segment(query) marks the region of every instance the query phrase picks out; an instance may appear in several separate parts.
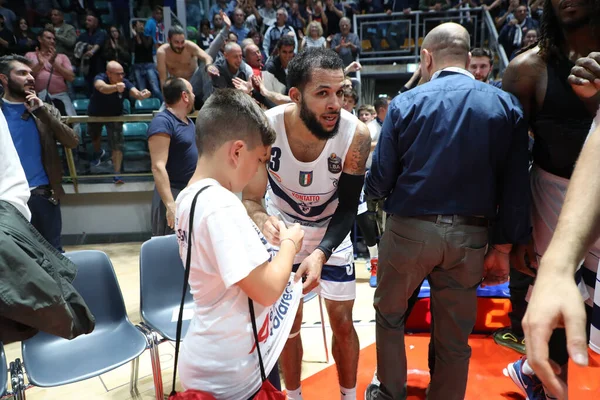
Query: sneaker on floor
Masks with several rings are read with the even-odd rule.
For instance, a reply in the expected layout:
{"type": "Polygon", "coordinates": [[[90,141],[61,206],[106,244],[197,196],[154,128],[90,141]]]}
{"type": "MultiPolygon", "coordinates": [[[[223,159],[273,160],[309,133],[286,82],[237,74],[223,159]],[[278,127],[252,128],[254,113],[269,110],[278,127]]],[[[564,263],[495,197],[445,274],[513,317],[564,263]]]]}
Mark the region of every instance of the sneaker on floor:
{"type": "Polygon", "coordinates": [[[528,375],[523,372],[523,364],[526,358],[522,357],[521,359],[508,365],[506,369],[504,369],[504,375],[510,377],[513,382],[517,385],[526,396],[526,400],[555,400],[556,398],[545,394],[543,386],[540,380],[534,375],[528,375]]]}
{"type": "Polygon", "coordinates": [[[95,167],[99,166],[101,164],[102,160],[106,153],[104,149],[101,149],[101,151],[97,153],[94,153],[94,157],[92,161],[91,160],[91,165],[95,167]]]}
{"type": "Polygon", "coordinates": [[[114,184],[123,184],[125,183],[123,179],[121,177],[117,176],[116,176],[112,178],[114,179],[113,180],[114,184]]]}
{"type": "Polygon", "coordinates": [[[370,270],[371,274],[370,278],[369,283],[371,287],[376,288],[377,286],[377,274],[378,258],[372,258],[370,261],[371,266],[370,270]]]}
{"type": "Polygon", "coordinates": [[[375,384],[371,383],[367,387],[365,391],[364,398],[364,400],[377,400],[379,391],[379,386],[375,384]]]}
{"type": "Polygon", "coordinates": [[[499,345],[509,348],[518,352],[522,354],[526,354],[525,341],[524,336],[519,336],[514,333],[510,327],[506,327],[498,330],[493,333],[493,338],[495,342],[499,345]]]}

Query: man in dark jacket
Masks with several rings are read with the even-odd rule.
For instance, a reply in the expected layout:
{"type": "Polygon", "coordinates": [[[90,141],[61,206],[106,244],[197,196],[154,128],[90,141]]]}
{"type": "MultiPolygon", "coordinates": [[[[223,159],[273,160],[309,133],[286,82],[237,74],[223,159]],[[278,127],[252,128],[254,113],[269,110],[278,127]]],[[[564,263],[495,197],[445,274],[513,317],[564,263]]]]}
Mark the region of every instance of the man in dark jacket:
{"type": "Polygon", "coordinates": [[[57,141],[67,148],[75,148],[78,144],[79,138],[70,127],[60,121],[60,114],[54,107],[44,103],[34,92],[34,80],[28,58],[13,55],[0,57],[0,80],[5,90],[2,107],[17,152],[26,175],[31,194],[28,204],[32,214],[31,223],[52,246],[62,252],[61,239],[62,222],[59,199],[64,193],[61,183],[62,179],[62,163],[58,152],[57,141]]]}

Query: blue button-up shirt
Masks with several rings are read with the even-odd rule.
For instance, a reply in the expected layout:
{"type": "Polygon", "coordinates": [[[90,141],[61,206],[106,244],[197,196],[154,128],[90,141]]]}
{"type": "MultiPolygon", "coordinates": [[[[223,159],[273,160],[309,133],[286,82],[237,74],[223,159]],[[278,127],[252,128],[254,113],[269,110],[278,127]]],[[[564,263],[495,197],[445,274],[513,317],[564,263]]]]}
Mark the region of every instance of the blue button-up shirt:
{"type": "Polygon", "coordinates": [[[385,211],[399,216],[444,215],[481,216],[495,220],[493,243],[523,243],[528,240],[530,230],[529,215],[530,201],[528,175],[528,135],[521,105],[515,97],[492,86],[475,80],[466,70],[449,68],[434,76],[431,81],[399,95],[390,103],[378,143],[374,152],[372,165],[366,179],[365,191],[369,198],[387,198],[384,204],[385,211]]]}

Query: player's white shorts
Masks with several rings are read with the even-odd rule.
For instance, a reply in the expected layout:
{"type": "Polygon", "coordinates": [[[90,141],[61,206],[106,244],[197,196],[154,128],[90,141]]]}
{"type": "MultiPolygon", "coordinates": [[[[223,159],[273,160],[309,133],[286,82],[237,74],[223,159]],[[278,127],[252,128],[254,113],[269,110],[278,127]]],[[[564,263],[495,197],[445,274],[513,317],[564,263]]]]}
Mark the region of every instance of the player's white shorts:
{"type": "MultiPolygon", "coordinates": [[[[344,266],[328,265],[324,265],[322,269],[320,284],[314,291],[324,298],[333,301],[345,301],[354,300],[356,297],[356,283],[354,263],[352,262],[344,266]]],[[[293,269],[294,274],[297,271],[299,264],[294,264],[293,269]]]]}

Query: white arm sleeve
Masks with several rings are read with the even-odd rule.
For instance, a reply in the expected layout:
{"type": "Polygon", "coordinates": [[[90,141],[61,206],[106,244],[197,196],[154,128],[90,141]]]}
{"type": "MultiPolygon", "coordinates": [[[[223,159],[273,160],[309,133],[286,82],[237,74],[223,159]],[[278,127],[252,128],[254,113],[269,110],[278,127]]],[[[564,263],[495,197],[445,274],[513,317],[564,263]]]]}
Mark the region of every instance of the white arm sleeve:
{"type": "Polygon", "coordinates": [[[5,118],[0,110],[0,200],[6,201],[10,203],[14,206],[29,220],[31,219],[31,214],[27,204],[30,194],[28,183],[17,152],[15,147],[5,118]]]}

